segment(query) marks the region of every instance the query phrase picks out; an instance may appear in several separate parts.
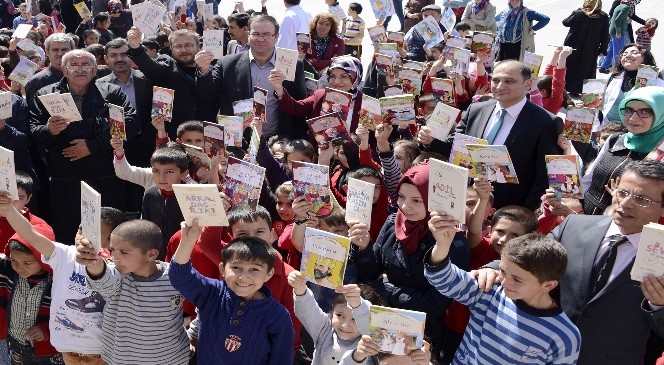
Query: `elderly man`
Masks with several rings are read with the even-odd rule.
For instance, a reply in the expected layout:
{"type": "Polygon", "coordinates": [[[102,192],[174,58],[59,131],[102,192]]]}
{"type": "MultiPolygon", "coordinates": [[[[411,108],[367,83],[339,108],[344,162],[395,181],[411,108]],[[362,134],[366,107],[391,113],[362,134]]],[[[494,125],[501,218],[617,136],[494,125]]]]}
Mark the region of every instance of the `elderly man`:
{"type": "Polygon", "coordinates": [[[37,143],[45,148],[49,169],[51,201],[51,209],[52,215],[51,220],[58,242],[72,243],[80,220],[79,204],[80,194],[80,181],[85,181],[102,194],[102,205],[124,209],[122,188],[114,174],[112,163],[113,154],[109,143],[110,133],[108,122],[108,104],[113,104],[123,107],[128,138],[132,138],[135,111],[128,102],[125,94],[115,85],[107,84],[103,87],[95,86],[93,81],[96,71],[96,59],[91,53],[81,50],[73,50],[64,55],[62,59],[64,78],[60,81],[41,88],[36,94],[36,101],[29,109],[33,127],[33,136],[37,143]],[[70,93],[83,120],[69,121],[57,115],[49,115],[38,97],[53,93],[70,93]]]}

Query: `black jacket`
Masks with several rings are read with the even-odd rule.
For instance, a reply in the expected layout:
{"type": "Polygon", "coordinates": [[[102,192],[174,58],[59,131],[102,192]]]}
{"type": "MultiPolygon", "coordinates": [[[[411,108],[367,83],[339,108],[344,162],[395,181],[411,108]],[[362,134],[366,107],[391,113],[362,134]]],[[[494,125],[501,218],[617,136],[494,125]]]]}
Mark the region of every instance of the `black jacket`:
{"type": "Polygon", "coordinates": [[[0,146],[8,149],[14,151],[14,161],[16,170],[26,172],[34,178],[34,173],[29,151],[29,143],[28,136],[9,125],[5,125],[5,127],[0,130],[0,146]]]}
{"type": "Polygon", "coordinates": [[[141,219],[149,220],[159,226],[162,232],[163,244],[160,250],[159,259],[164,259],[168,243],[172,235],[180,229],[180,224],[184,219],[177,200],[174,196],[170,197],[166,197],[162,196],[157,186],[153,186],[146,190],[143,198],[141,219]]]}

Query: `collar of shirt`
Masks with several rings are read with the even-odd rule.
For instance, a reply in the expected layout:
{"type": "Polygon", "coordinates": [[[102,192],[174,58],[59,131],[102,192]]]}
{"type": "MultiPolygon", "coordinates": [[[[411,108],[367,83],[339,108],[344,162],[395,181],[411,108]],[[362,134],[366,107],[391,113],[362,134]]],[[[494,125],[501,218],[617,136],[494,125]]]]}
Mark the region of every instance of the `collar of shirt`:
{"type": "Polygon", "coordinates": [[[505,109],[510,116],[511,116],[513,120],[516,120],[525,105],[527,101],[526,97],[524,95],[524,98],[520,101],[513,105],[507,108],[502,108],[499,103],[498,105],[497,103],[496,112],[500,110],[505,109]]]}
{"type": "MultiPolygon", "coordinates": [[[[620,228],[612,221],[605,235],[604,240],[602,244],[602,248],[608,245],[608,237],[615,235],[624,235],[620,232],[620,228]]],[[[641,232],[633,233],[634,234],[625,235],[629,242],[631,246],[633,246],[634,250],[638,249],[639,242],[640,240],[641,232]]]]}
{"type": "MultiPolygon", "coordinates": [[[[251,49],[249,49],[248,54],[249,54],[250,64],[253,63],[260,67],[264,67],[266,65],[259,65],[255,58],[251,49]]],[[[271,57],[267,63],[267,64],[271,64],[274,68],[274,66],[276,63],[276,50],[273,50],[272,56],[271,57]]]]}
{"type": "Polygon", "coordinates": [[[133,84],[133,74],[134,73],[130,72],[129,77],[127,83],[123,83],[114,73],[114,78],[113,83],[117,85],[124,86],[129,86],[133,84]]]}

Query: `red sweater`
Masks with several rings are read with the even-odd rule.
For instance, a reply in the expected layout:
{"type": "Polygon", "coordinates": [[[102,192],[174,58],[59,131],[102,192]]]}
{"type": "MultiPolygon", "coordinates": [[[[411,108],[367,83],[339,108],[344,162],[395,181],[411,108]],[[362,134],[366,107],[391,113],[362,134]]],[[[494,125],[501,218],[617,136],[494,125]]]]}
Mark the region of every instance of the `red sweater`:
{"type": "Polygon", "coordinates": [[[555,66],[550,64],[545,67],[544,75],[552,76],[552,89],[549,97],[543,97],[542,100],[543,108],[552,113],[552,114],[556,114],[561,110],[564,97],[565,87],[566,69],[560,69],[553,67],[555,66]]]}
{"type": "MultiPolygon", "coordinates": [[[[279,103],[280,110],[292,116],[296,117],[309,119],[317,117],[321,115],[322,104],[325,99],[326,93],[326,89],[318,89],[310,96],[301,100],[294,100],[284,88],[284,94],[279,103]]],[[[351,127],[348,133],[352,133],[357,129],[361,107],[362,93],[360,92],[354,100],[354,105],[352,105],[353,114],[351,122],[351,127]]]]}
{"type": "Polygon", "coordinates": [[[341,56],[345,54],[345,44],[343,40],[335,35],[330,38],[328,46],[324,54],[319,58],[315,58],[313,54],[313,50],[310,50],[306,56],[306,60],[319,72],[331,65],[331,59],[335,57],[341,56]]]}
{"type": "MultiPolygon", "coordinates": [[[[15,233],[14,229],[10,225],[5,217],[0,217],[0,252],[5,252],[5,247],[8,241],[15,233]]],[[[29,212],[30,211],[26,208],[21,212],[23,216],[30,222],[32,226],[39,226],[48,227],[48,230],[53,230],[48,223],[39,217],[29,212]]]]}
{"type": "MultiPolygon", "coordinates": [[[[455,86],[454,90],[454,106],[458,108],[462,108],[464,104],[470,103],[472,98],[477,90],[482,87],[489,85],[489,79],[486,73],[481,76],[475,76],[475,83],[474,88],[470,88],[470,79],[466,76],[461,82],[466,94],[458,94],[455,86]]],[[[422,87],[422,94],[430,94],[434,91],[432,89],[431,76],[426,76],[425,80],[422,87]]]]}

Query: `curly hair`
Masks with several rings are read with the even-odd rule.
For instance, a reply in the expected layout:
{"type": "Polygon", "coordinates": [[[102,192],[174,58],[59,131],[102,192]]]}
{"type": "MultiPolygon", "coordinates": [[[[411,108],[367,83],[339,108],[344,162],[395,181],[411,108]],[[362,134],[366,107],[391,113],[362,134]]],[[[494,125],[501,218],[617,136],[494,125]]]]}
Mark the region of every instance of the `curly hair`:
{"type": "Polygon", "coordinates": [[[329,13],[323,13],[316,15],[313,19],[310,24],[310,34],[312,38],[318,38],[316,30],[319,21],[326,21],[330,23],[330,29],[329,36],[332,37],[338,34],[338,23],[333,15],[329,13]]]}

